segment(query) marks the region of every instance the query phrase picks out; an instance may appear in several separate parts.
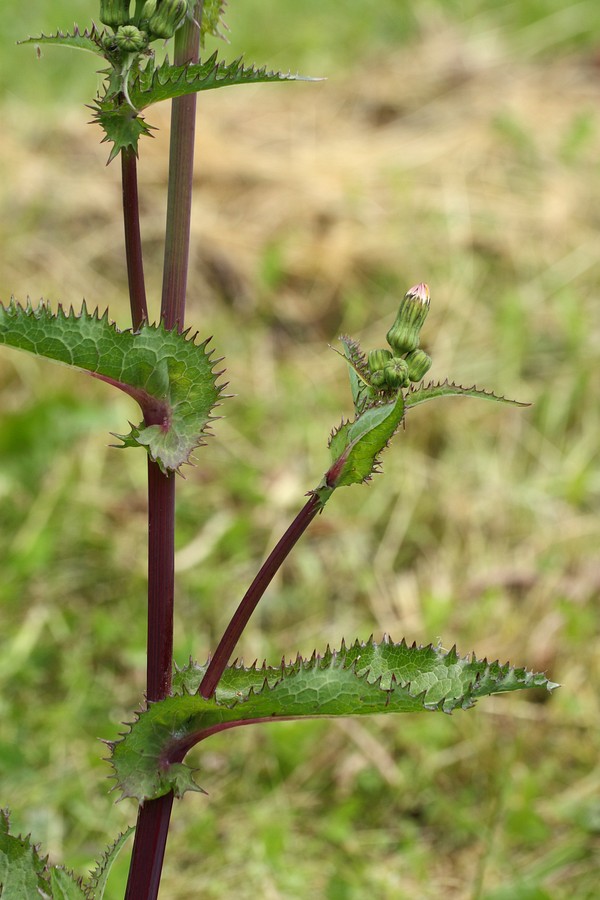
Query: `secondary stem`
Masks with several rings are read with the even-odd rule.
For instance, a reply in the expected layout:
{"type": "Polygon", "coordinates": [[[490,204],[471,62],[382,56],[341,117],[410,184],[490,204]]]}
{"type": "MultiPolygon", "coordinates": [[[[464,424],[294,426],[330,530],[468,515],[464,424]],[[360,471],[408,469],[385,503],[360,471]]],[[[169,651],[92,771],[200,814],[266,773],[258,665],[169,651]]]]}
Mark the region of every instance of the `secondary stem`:
{"type": "Polygon", "coordinates": [[[322,507],[322,503],[316,494],[311,494],[310,498],[286,531],[264,563],[241,601],[215,651],[200,685],[198,693],[205,698],[210,698],[214,692],[232,653],[249,619],[272,579],[293,547],[322,507]]]}
{"type": "MultiPolygon", "coordinates": [[[[175,477],[163,474],[155,463],[148,461],[148,505],[149,527],[147,684],[147,701],[161,700],[170,693],[172,673],[174,578],[175,477]]],[[[188,265],[195,128],[196,96],[173,99],[172,108],[169,177],[161,319],[167,327],[182,330],[184,323],[188,265]]],[[[173,793],[145,803],[139,809],[125,900],[155,900],[158,894],[173,801],[173,793]]],[[[198,61],[201,29],[188,19],[176,33],[174,59],[176,65],[198,61]]],[[[195,6],[195,22],[201,21],[202,1],[195,6]]]]}

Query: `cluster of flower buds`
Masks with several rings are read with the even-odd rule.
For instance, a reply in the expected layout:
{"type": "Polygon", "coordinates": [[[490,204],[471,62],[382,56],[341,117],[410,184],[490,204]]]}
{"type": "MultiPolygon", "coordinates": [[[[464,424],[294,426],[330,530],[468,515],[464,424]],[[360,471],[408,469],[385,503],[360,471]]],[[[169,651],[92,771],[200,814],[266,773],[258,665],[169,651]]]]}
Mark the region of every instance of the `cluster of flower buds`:
{"type": "Polygon", "coordinates": [[[419,348],[420,332],[429,311],[430,295],[428,286],[423,282],[408,290],[402,300],[394,323],[388,332],[386,338],[392,350],[383,349],[370,351],[368,357],[368,364],[372,386],[379,390],[391,390],[406,387],[412,382],[417,382],[422,379],[433,363],[427,353],[419,348]]]}
{"type": "Polygon", "coordinates": [[[115,33],[113,43],[120,49],[128,51],[138,51],[144,49],[151,40],[171,38],[184,20],[188,9],[188,0],[146,0],[139,14],[130,16],[131,0],[100,0],[100,21],[113,29],[115,33]]]}

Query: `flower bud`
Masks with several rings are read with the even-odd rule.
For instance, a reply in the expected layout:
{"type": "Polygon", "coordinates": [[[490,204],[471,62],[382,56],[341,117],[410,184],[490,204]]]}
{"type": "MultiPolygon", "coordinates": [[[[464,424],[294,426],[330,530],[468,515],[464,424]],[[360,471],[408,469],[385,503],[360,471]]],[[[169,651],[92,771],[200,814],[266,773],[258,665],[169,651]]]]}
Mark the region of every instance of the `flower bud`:
{"type": "Polygon", "coordinates": [[[397,389],[409,385],[408,366],[404,359],[398,357],[394,357],[388,349],[369,350],[368,363],[372,386],[379,390],[397,389]]]}
{"type": "Polygon", "coordinates": [[[415,350],[419,345],[419,333],[429,311],[430,299],[429,288],[425,283],[421,283],[408,290],[402,300],[394,323],[388,332],[386,338],[394,353],[400,355],[415,350]]]}
{"type": "Polygon", "coordinates": [[[371,385],[378,390],[385,390],[387,386],[386,376],[384,371],[386,366],[392,359],[392,353],[386,349],[369,350],[368,359],[368,366],[371,378],[371,385]]]}
{"type": "Polygon", "coordinates": [[[409,385],[408,365],[404,359],[397,357],[394,357],[384,366],[383,373],[384,386],[389,389],[398,389],[409,385]]]}
{"type": "Polygon", "coordinates": [[[147,20],[155,13],[157,4],[157,0],[146,0],[141,12],[140,21],[147,20]]]}
{"type": "Polygon", "coordinates": [[[129,52],[138,52],[145,49],[148,45],[148,35],[143,31],[132,25],[125,25],[119,27],[116,32],[115,37],[116,46],[122,51],[129,52]]]}
{"type": "Polygon", "coordinates": [[[162,38],[166,39],[172,37],[176,30],[182,23],[187,12],[187,0],[158,0],[153,4],[152,0],[148,0],[145,6],[155,5],[154,11],[148,16],[148,28],[151,34],[152,38],[162,38]]]}
{"type": "Polygon", "coordinates": [[[109,26],[116,27],[127,24],[130,20],[129,9],[130,11],[130,0],[100,0],[100,9],[99,18],[102,23],[109,26]]]}
{"type": "Polygon", "coordinates": [[[372,374],[383,370],[385,366],[392,358],[392,352],[386,349],[370,350],[368,356],[368,365],[370,373],[372,374]]]}
{"type": "Polygon", "coordinates": [[[420,348],[408,353],[405,359],[408,369],[408,376],[411,382],[420,382],[432,365],[432,361],[428,354],[420,348]]]}

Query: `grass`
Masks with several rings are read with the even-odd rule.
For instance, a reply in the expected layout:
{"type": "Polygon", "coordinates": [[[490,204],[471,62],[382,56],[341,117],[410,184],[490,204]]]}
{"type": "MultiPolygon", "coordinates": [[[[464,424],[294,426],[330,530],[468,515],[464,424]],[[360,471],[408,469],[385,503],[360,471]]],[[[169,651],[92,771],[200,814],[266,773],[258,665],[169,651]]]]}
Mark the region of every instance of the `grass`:
{"type": "MultiPolygon", "coordinates": [[[[423,338],[435,361],[431,376],[484,385],[535,404],[525,412],[451,399],[415,410],[370,488],[341,491],[309,532],[265,598],[239,648],[245,659],[287,656],[383,631],[418,642],[438,641],[546,671],[564,687],[550,698],[497,698],[465,714],[250,728],[213,738],[194,758],[210,796],[185,798],[175,810],[163,890],[165,898],[364,898],[593,898],[600,861],[598,650],[599,346],[597,235],[599,122],[594,47],[597,4],[410,4],[398,20],[388,0],[366,25],[359,5],[349,3],[342,18],[325,4],[231,4],[233,35],[258,61],[329,76],[326,84],[247,88],[202,96],[189,320],[225,355],[234,398],[179,494],[179,569],[175,658],[206,657],[256,568],[325,468],[328,431],[351,409],[343,364],[326,346],[346,331],[372,346],[381,345],[402,291],[422,278],[431,285],[432,307],[423,338]]],[[[108,388],[8,351],[0,356],[0,539],[3,548],[0,765],[3,806],[56,858],[83,872],[101,847],[135,817],[132,805],[111,803],[99,737],[112,738],[139,702],[144,682],[145,460],[106,446],[137,410],[108,388]]],[[[105,307],[122,323],[128,321],[117,167],[103,168],[106,154],[81,107],[94,87],[93,62],[81,55],[47,49],[40,64],[24,49],[18,73],[6,74],[0,160],[8,178],[1,191],[2,293],[105,307]],[[58,84],[70,97],[64,114],[53,122],[39,105],[58,84]]],[[[150,298],[159,291],[167,110],[151,117],[161,130],[141,150],[150,298]]],[[[10,19],[7,38],[87,17],[88,3],[33,4],[10,19]]],[[[117,865],[111,897],[122,897],[126,859],[117,865]]]]}

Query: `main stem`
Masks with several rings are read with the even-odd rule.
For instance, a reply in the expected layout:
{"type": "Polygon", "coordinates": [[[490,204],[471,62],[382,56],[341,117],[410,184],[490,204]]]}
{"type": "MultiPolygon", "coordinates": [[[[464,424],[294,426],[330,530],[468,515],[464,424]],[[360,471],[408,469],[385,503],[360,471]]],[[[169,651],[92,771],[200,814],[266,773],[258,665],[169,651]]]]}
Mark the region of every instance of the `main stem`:
{"type": "MultiPolygon", "coordinates": [[[[164,475],[156,463],[148,461],[148,516],[149,526],[147,676],[147,698],[149,702],[163,699],[170,693],[173,659],[175,477],[164,475]]],[[[184,325],[189,249],[196,106],[196,94],[172,100],[169,174],[161,318],[166,327],[182,330],[184,325]]],[[[125,900],[157,900],[173,801],[173,793],[145,803],[139,809],[125,900]]],[[[197,61],[199,55],[200,31],[196,24],[188,20],[176,33],[174,59],[176,65],[197,61]]],[[[195,22],[201,22],[202,0],[195,7],[195,22]]]]}

